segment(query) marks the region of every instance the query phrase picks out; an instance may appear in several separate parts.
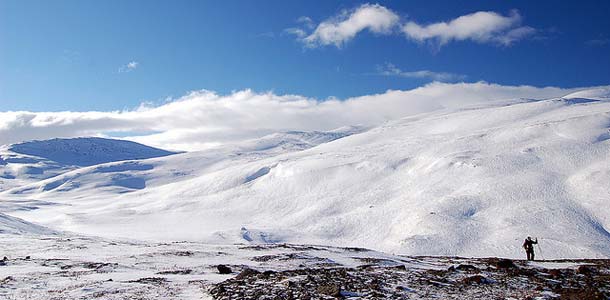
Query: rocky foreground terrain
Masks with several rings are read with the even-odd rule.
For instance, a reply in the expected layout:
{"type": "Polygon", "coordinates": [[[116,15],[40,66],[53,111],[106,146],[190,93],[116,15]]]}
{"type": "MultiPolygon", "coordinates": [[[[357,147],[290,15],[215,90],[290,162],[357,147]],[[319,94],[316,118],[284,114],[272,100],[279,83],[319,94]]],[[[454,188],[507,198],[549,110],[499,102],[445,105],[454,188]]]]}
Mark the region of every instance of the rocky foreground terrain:
{"type": "Polygon", "coordinates": [[[260,272],[252,269],[246,269],[233,278],[217,284],[210,291],[215,298],[222,299],[393,299],[577,299],[609,299],[610,276],[607,261],[561,261],[561,263],[584,263],[577,268],[561,268],[528,267],[525,263],[499,259],[426,258],[412,258],[432,261],[449,265],[448,270],[430,269],[409,269],[402,265],[388,266],[382,261],[363,258],[370,263],[355,268],[337,267],[324,267],[289,270],[279,272],[269,271],[260,272]]]}
{"type": "Polygon", "coordinates": [[[209,245],[187,242],[165,243],[151,243],[132,241],[120,241],[78,236],[29,236],[0,234],[0,257],[7,256],[0,264],[0,299],[610,299],[610,260],[561,260],[529,262],[496,258],[414,257],[386,254],[365,249],[283,244],[247,245],[209,245]]]}

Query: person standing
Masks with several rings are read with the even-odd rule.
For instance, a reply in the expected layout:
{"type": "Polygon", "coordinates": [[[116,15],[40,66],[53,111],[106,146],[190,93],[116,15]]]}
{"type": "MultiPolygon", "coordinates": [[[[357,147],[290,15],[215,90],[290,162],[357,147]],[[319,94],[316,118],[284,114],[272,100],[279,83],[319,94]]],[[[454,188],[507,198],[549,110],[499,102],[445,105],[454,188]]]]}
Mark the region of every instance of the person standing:
{"type": "Polygon", "coordinates": [[[535,257],[534,248],[534,246],[533,245],[539,243],[537,242],[537,238],[534,240],[532,240],[532,238],[528,236],[525,240],[523,244],[523,248],[525,249],[528,261],[533,261],[535,257]]]}

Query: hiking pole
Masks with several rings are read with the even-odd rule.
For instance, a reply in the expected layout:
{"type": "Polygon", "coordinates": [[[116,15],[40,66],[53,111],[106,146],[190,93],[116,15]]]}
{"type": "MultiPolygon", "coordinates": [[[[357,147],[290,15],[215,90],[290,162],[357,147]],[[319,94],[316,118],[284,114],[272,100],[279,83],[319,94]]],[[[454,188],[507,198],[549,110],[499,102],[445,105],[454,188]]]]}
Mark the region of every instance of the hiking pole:
{"type": "Polygon", "coordinates": [[[542,257],[543,262],[545,259],[540,246],[539,243],[536,243],[537,246],[541,257],[542,257]]]}

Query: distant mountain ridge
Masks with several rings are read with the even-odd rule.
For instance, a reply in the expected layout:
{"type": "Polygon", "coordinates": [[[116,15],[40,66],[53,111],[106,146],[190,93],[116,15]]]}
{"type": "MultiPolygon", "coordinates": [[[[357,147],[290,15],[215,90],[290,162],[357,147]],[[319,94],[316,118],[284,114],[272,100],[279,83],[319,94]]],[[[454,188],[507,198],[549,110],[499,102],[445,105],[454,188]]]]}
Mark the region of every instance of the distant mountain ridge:
{"type": "Polygon", "coordinates": [[[0,192],[14,187],[23,186],[57,176],[79,168],[112,162],[144,159],[169,156],[177,153],[155,148],[129,141],[90,137],[82,137],[67,139],[56,139],[37,141],[29,141],[10,145],[0,146],[0,192]]]}
{"type": "Polygon", "coordinates": [[[11,145],[0,149],[0,192],[7,191],[12,194],[30,195],[40,192],[87,190],[93,189],[98,193],[106,192],[121,193],[144,189],[150,183],[156,184],[174,182],[198,176],[199,172],[211,164],[235,156],[241,156],[253,158],[261,158],[279,154],[300,151],[363,131],[364,127],[348,126],[330,131],[292,131],[276,133],[234,144],[228,144],[204,151],[179,154],[128,141],[96,138],[55,139],[43,141],[34,141],[11,145]]]}
{"type": "Polygon", "coordinates": [[[87,166],[116,161],[159,157],[171,155],[176,153],[140,144],[132,141],[109,139],[94,137],[78,137],[80,138],[62,139],[58,138],[49,140],[35,141],[30,141],[11,145],[8,149],[14,152],[22,154],[40,157],[66,165],[87,166]]]}

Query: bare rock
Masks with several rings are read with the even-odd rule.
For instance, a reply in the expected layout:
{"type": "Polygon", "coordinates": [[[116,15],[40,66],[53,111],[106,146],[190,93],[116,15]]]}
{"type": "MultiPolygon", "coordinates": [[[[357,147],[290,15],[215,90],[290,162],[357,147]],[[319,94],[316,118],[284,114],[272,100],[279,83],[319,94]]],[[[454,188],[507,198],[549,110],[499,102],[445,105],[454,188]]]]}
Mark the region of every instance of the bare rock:
{"type": "Polygon", "coordinates": [[[466,284],[471,284],[475,283],[480,284],[486,283],[489,281],[483,276],[479,275],[475,275],[473,276],[467,277],[462,280],[463,283],[466,284]]]}
{"type": "Polygon", "coordinates": [[[494,262],[494,266],[499,269],[504,269],[515,268],[516,266],[512,260],[508,259],[499,259],[494,262]]]}
{"type": "Polygon", "coordinates": [[[256,270],[250,268],[246,268],[238,274],[235,278],[237,280],[242,280],[252,276],[256,276],[261,273],[260,272],[256,270]]]}
{"type": "Polygon", "coordinates": [[[572,300],[605,300],[607,299],[605,295],[599,291],[589,288],[583,288],[579,289],[564,289],[561,293],[561,299],[572,300]]]}
{"type": "Polygon", "coordinates": [[[594,273],[595,270],[591,267],[586,265],[581,265],[576,269],[576,273],[578,274],[587,275],[594,273]]]}
{"type": "Polygon", "coordinates": [[[478,271],[478,268],[472,265],[466,264],[459,264],[455,269],[462,271],[478,271]]]}
{"type": "Polygon", "coordinates": [[[339,286],[335,284],[326,284],[318,286],[317,291],[320,294],[327,295],[333,297],[340,297],[341,295],[341,290],[339,286]]]}
{"type": "Polygon", "coordinates": [[[551,269],[553,270],[549,270],[548,273],[551,277],[555,278],[559,278],[562,277],[562,273],[561,270],[555,269],[551,269]]]}
{"type": "Polygon", "coordinates": [[[232,273],[232,269],[229,267],[225,265],[217,265],[217,269],[220,275],[221,274],[230,274],[232,273]]]}

